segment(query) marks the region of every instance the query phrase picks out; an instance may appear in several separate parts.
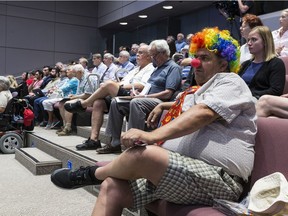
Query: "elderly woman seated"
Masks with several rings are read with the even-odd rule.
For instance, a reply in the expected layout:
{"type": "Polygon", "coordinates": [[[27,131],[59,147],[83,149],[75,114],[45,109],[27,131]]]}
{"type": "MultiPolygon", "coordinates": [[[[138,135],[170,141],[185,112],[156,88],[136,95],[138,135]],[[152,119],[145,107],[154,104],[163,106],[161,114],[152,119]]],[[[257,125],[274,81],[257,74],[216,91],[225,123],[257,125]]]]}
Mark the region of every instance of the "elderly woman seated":
{"type": "Polygon", "coordinates": [[[9,79],[7,78],[8,77],[0,76],[0,113],[2,113],[4,112],[9,100],[12,99],[12,95],[10,91],[9,92],[10,84],[9,79]]]}

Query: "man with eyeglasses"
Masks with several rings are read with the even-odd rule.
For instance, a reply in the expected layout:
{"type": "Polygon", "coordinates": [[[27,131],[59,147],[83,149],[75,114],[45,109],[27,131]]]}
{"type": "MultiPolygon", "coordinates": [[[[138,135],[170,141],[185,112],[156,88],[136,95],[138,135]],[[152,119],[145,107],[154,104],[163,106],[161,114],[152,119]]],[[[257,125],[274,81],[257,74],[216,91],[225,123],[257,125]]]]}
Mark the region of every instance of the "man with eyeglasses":
{"type": "Polygon", "coordinates": [[[111,143],[95,151],[100,154],[115,153],[121,152],[120,138],[122,130],[123,118],[125,116],[129,116],[128,129],[132,128],[145,129],[145,124],[146,116],[152,111],[155,106],[164,101],[169,101],[174,99],[175,93],[180,90],[182,77],[181,75],[182,71],[180,67],[174,61],[170,59],[170,50],[166,40],[153,40],[149,46],[149,53],[152,58],[153,64],[157,66],[148,81],[150,88],[147,94],[140,94],[135,92],[132,100],[128,103],[118,103],[114,98],[112,101],[109,114],[108,122],[106,128],[106,134],[112,138],[111,143]]]}
{"type": "Polygon", "coordinates": [[[137,44],[132,44],[130,54],[129,61],[135,65],[137,64],[136,59],[136,55],[138,51],[139,47],[139,45],[137,44]]]}
{"type": "Polygon", "coordinates": [[[120,80],[131,71],[135,67],[134,64],[129,61],[129,59],[130,55],[128,51],[124,50],[119,53],[118,64],[119,62],[119,69],[117,73],[116,71],[117,76],[120,80]]]}
{"type": "Polygon", "coordinates": [[[116,80],[115,75],[115,74],[118,69],[118,68],[116,64],[114,64],[114,56],[110,53],[106,53],[105,55],[104,53],[104,57],[103,61],[107,68],[100,76],[100,82],[104,82],[108,80],[116,80]]]}

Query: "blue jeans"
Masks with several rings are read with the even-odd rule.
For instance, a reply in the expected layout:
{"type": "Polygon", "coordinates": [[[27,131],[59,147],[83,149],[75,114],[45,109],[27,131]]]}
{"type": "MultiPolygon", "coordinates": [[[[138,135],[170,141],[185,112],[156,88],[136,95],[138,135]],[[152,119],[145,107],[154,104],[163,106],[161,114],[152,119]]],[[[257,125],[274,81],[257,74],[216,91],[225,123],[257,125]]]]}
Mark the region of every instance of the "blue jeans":
{"type": "Polygon", "coordinates": [[[43,120],[45,113],[44,108],[42,104],[43,101],[49,98],[45,96],[43,97],[41,97],[34,100],[33,109],[34,107],[34,112],[35,120],[36,120],[40,122],[43,120]]]}

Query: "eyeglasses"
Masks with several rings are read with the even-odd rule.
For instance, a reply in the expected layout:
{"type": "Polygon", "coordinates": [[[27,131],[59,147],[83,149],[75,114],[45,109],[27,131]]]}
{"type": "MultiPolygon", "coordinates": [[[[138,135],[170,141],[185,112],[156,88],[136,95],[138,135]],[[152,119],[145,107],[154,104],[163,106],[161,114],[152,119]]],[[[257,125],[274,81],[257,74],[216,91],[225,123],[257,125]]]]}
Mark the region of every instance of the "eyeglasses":
{"type": "Polygon", "coordinates": [[[151,54],[152,58],[156,59],[155,58],[161,53],[159,52],[158,52],[154,54],[151,54]]]}

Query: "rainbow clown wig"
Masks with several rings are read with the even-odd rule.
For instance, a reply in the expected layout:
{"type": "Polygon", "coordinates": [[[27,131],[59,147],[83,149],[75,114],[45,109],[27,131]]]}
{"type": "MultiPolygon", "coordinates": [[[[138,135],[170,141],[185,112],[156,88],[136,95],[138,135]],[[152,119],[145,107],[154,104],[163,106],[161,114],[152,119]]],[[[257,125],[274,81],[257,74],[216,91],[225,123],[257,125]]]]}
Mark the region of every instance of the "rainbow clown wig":
{"type": "Polygon", "coordinates": [[[239,43],[231,36],[229,31],[228,30],[224,30],[220,31],[217,26],[213,28],[205,28],[200,32],[196,33],[192,38],[189,51],[190,55],[194,56],[196,54],[197,50],[201,48],[205,48],[228,61],[230,71],[237,73],[239,71],[240,65],[239,63],[240,51],[239,43]]]}

